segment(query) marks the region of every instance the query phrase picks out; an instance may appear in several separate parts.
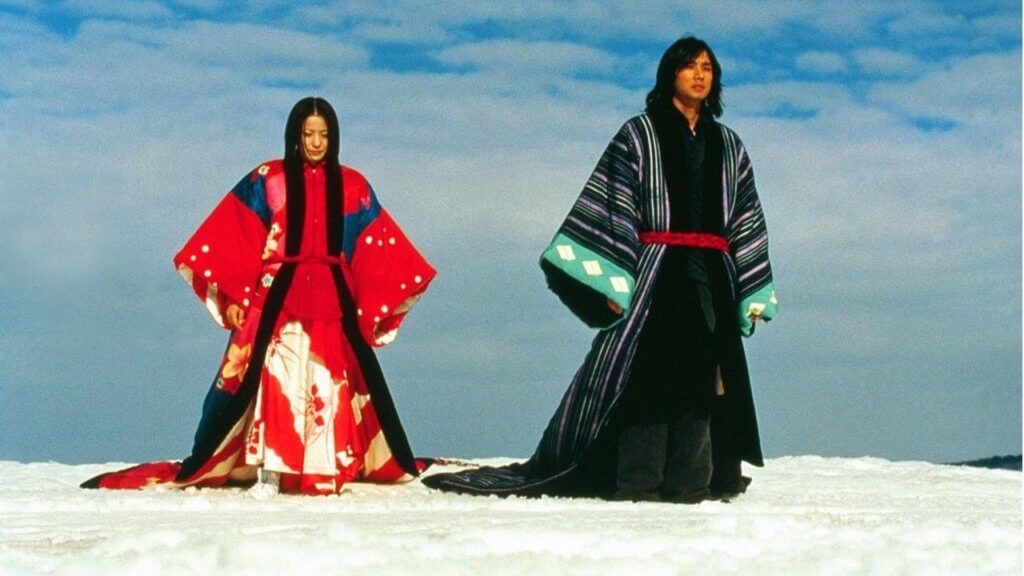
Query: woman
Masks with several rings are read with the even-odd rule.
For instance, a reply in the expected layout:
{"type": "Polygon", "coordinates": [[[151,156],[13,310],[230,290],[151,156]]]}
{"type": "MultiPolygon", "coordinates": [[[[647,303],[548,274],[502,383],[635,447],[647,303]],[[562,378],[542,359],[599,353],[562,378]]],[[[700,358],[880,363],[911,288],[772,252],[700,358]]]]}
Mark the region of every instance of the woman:
{"type": "Polygon", "coordinates": [[[707,43],[689,36],[674,43],[663,55],[645,113],[630,120],[619,130],[541,261],[549,286],[587,325],[601,329],[530,460],[525,464],[428,477],[423,482],[439,489],[482,494],[593,494],[625,500],[658,500],[688,503],[744,492],[747,483],[740,473],[740,460],[763,464],[741,335],[750,336],[755,321],[772,319],[776,307],[764,220],[747,153],[736,134],[714,120],[721,114],[721,67],[707,43]]]}
{"type": "Polygon", "coordinates": [[[304,98],[293,107],[285,129],[285,158],[263,164],[243,178],[223,199],[174,259],[175,265],[219,325],[232,330],[228,348],[204,405],[192,454],[181,463],[165,462],[148,464],[92,478],[83,487],[122,488],[209,486],[260,481],[252,494],[263,497],[281,490],[311,494],[337,494],[347,481],[397,482],[417,476],[420,465],[414,460],[371,347],[391,342],[406,314],[436,274],[379,204],[371,187],[359,172],[339,164],[339,129],[335,112],[323,98],[304,98]]]}

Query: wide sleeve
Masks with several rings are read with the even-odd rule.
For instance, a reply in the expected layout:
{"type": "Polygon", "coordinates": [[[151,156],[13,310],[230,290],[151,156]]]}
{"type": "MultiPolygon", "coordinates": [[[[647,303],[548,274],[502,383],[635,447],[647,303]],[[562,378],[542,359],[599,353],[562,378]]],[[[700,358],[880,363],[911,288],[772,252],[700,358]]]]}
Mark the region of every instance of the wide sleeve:
{"type": "Polygon", "coordinates": [[[635,133],[628,122],[609,144],[568,215],[541,257],[540,264],[549,287],[572,312],[589,326],[604,329],[614,326],[627,315],[631,306],[636,280],[639,223],[636,199],[640,185],[640,165],[635,133]]]}
{"type": "Polygon", "coordinates": [[[755,325],[750,317],[757,316],[766,321],[772,320],[776,314],[778,305],[768,251],[768,235],[764,214],[755,185],[753,168],[746,151],[741,142],[733,134],[734,148],[734,162],[736,182],[736,197],[727,231],[731,255],[735,266],[739,320],[741,335],[749,337],[753,333],[755,325]]]}
{"type": "Polygon", "coordinates": [[[374,192],[367,183],[359,187],[360,198],[358,212],[354,220],[357,225],[350,248],[349,269],[360,331],[365,341],[371,345],[379,347],[392,342],[407,313],[424,292],[437,273],[407,237],[388,212],[381,207],[374,192]]]}
{"type": "Polygon", "coordinates": [[[175,267],[209,311],[215,322],[225,328],[224,316],[227,306],[232,303],[247,306],[255,283],[261,268],[261,256],[268,236],[267,227],[270,217],[262,174],[257,170],[243,178],[219,203],[174,258],[175,267]]]}

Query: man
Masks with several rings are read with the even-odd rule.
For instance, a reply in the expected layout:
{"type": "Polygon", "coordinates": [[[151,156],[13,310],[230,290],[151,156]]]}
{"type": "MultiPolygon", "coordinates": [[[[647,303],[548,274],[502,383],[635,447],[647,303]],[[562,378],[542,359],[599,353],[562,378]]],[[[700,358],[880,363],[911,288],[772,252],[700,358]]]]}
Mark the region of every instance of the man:
{"type": "Polygon", "coordinates": [[[662,500],[686,503],[734,495],[746,489],[739,461],[764,465],[741,337],[752,334],[755,321],[772,319],[776,307],[765,225],[747,154],[737,135],[714,119],[721,114],[721,68],[708,44],[690,36],[674,43],[661,58],[655,86],[648,95],[646,113],[628,121],[614,138],[541,261],[550,288],[584,323],[601,329],[531,459],[524,464],[429,477],[423,483],[441,489],[471,493],[526,494],[547,493],[592,494],[627,500],[662,500]]]}

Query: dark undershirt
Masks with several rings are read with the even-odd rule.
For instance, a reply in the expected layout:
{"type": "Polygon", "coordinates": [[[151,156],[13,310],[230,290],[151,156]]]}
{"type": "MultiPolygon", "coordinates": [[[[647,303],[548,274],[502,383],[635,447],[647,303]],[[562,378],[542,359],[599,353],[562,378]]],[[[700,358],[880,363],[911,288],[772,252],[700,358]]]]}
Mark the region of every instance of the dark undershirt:
{"type": "MultiPolygon", "coordinates": [[[[671,421],[691,410],[700,415],[708,413],[713,395],[715,369],[718,363],[714,343],[717,325],[715,304],[725,304],[714,297],[711,276],[720,272],[705,250],[670,245],[666,250],[653,287],[652,304],[641,332],[628,386],[620,404],[620,416],[625,422],[643,424],[671,421]]],[[[695,135],[684,116],[674,109],[661,116],[659,137],[674,139],[664,143],[662,159],[668,195],[670,230],[676,232],[711,232],[719,229],[712,217],[715,195],[705,173],[709,130],[719,129],[712,121],[699,121],[695,135]]]]}
{"type": "MultiPolygon", "coordinates": [[[[670,228],[674,231],[704,231],[703,221],[705,185],[704,165],[706,133],[709,128],[708,123],[698,119],[694,131],[690,131],[689,122],[680,112],[675,118],[681,138],[684,152],[682,159],[663,159],[664,162],[673,161],[682,163],[685,184],[680,191],[678,187],[670,187],[670,228]]],[[[704,319],[711,333],[715,330],[716,320],[708,273],[706,255],[703,249],[685,248],[671,248],[670,252],[679,251],[685,253],[685,276],[696,285],[696,289],[704,319]]]]}

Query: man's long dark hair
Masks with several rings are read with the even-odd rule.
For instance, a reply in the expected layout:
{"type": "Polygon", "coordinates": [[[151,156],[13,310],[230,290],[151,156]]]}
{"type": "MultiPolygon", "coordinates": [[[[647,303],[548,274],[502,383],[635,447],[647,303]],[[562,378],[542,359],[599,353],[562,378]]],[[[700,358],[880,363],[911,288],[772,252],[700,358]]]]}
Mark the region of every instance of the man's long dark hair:
{"type": "Polygon", "coordinates": [[[674,86],[676,75],[679,69],[692,62],[703,52],[707,52],[713,68],[713,79],[711,89],[708,96],[702,103],[702,112],[706,111],[716,118],[721,116],[723,109],[723,105],[721,97],[722,87],[721,77],[722,77],[721,67],[714,53],[705,41],[691,36],[687,36],[678,40],[669,47],[662,57],[658,67],[655,86],[651,89],[646,98],[646,110],[649,112],[659,107],[671,104],[674,93],[674,86]]]}
{"type": "MultiPolygon", "coordinates": [[[[325,172],[328,209],[341,209],[331,205],[340,202],[340,173],[339,164],[340,132],[337,116],[333,108],[326,100],[316,97],[307,97],[297,102],[291,110],[285,128],[285,150],[284,165],[288,192],[289,212],[289,229],[296,230],[301,222],[305,197],[303,167],[304,161],[302,135],[304,121],[310,116],[321,116],[325,121],[328,131],[328,147],[322,162],[325,172]],[[292,223],[292,216],[301,219],[292,223]]],[[[301,239],[298,235],[293,234],[285,236],[290,253],[297,253],[301,239]]],[[[340,247],[340,231],[329,231],[328,246],[333,248],[340,247]]]]}

